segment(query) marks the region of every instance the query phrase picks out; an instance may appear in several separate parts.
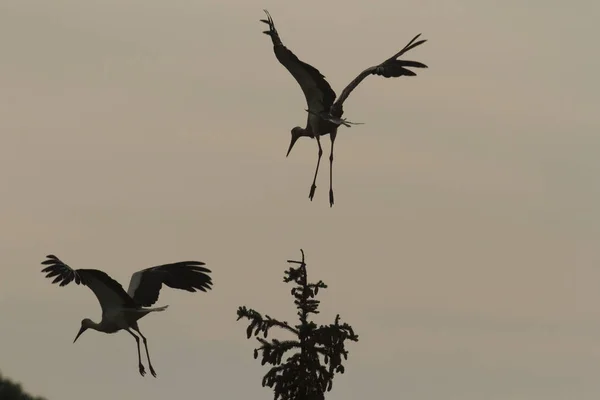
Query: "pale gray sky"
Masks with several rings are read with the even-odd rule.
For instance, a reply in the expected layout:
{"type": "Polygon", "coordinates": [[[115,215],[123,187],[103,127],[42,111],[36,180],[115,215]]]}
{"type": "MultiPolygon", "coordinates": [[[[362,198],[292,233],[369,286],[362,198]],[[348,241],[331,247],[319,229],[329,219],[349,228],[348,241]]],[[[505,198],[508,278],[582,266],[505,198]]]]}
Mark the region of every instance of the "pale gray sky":
{"type": "Polygon", "coordinates": [[[0,312],[1,318],[0,367],[3,374],[22,382],[27,390],[52,400],[159,399],[175,396],[211,399],[266,399],[272,394],[259,385],[265,370],[252,357],[254,342],[246,340],[244,324],[235,322],[236,307],[243,304],[290,320],[294,315],[288,287],[281,282],[286,259],[298,257],[300,246],[306,250],[310,276],[331,285],[323,297],[322,323],[339,313],[356,328],[361,340],[352,346],[346,374],[336,378],[330,399],[399,398],[415,400],[586,400],[600,397],[600,117],[600,57],[597,51],[599,5],[598,1],[418,1],[326,2],[146,0],[41,1],[1,0],[0,5],[0,205],[0,312]],[[126,286],[133,271],[162,263],[191,259],[204,260],[214,273],[214,292],[194,295],[165,289],[158,303],[171,308],[141,320],[159,379],[138,376],[135,343],[125,332],[112,335],[90,332],[72,344],[82,318],[100,319],[100,309],[92,292],[81,286],[56,287],[40,273],[41,261],[52,252],[74,267],[103,269],[126,286]],[[305,123],[304,98],[294,79],[276,60],[262,22],[264,8],[270,9],[284,43],[303,60],[318,67],[338,93],[359,71],[390,56],[420,31],[429,41],[406,56],[430,65],[414,79],[367,78],[344,105],[347,118],[367,125],[341,129],[336,145],[335,183],[336,205],[330,210],[327,199],[327,162],[321,171],[315,202],[307,199],[316,156],[316,142],[304,138],[286,160],[290,128],[305,123]]]}

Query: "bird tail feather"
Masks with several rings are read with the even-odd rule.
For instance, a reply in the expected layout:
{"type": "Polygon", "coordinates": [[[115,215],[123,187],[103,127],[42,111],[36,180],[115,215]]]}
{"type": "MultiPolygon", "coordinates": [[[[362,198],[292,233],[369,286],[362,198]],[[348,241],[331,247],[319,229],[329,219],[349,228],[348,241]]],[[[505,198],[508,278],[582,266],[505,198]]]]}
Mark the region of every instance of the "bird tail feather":
{"type": "Polygon", "coordinates": [[[169,307],[170,306],[166,305],[165,306],[149,308],[143,308],[136,310],[132,310],[135,312],[141,312],[146,314],[150,312],[154,312],[163,311],[169,307]]]}

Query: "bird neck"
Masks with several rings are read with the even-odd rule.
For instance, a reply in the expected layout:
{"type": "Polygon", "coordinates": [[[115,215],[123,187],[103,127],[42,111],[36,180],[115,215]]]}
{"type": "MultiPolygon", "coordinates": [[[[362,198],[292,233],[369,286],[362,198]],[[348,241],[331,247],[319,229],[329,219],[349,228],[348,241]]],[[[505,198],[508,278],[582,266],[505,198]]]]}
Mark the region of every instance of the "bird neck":
{"type": "Polygon", "coordinates": [[[303,137],[307,137],[314,138],[314,135],[311,130],[306,129],[299,127],[298,127],[296,131],[296,135],[298,138],[303,137]]]}
{"type": "Polygon", "coordinates": [[[103,331],[103,328],[102,323],[97,323],[93,321],[89,321],[91,322],[88,322],[88,328],[91,329],[98,331],[103,331]]]}

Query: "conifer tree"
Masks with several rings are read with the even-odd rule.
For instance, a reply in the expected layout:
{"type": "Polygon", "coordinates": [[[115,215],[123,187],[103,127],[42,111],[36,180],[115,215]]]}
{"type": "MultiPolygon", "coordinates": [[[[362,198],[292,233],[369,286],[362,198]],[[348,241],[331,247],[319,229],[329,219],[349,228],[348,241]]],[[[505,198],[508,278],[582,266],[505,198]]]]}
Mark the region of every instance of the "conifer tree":
{"type": "Polygon", "coordinates": [[[274,389],[274,400],[323,400],[326,392],[331,390],[335,373],[344,373],[343,361],[349,356],[345,346],[348,340],[358,342],[358,337],[349,324],[340,322],[339,313],[332,324],[319,326],[310,319],[310,314],[317,314],[320,301],[315,299],[321,289],[327,288],[324,282],[308,283],[307,274],[304,252],[301,248],[302,261],[287,260],[298,267],[291,266],[285,273],[283,282],[295,284],[291,291],[298,312],[299,324],[292,326],[285,321],[281,321],[242,306],[237,310],[238,320],[245,318],[250,321],[247,330],[248,340],[254,335],[260,344],[254,351],[254,358],[262,357],[261,364],[273,365],[263,378],[262,385],[274,389]],[[274,326],[292,334],[294,338],[290,340],[267,339],[269,332],[274,326]]]}

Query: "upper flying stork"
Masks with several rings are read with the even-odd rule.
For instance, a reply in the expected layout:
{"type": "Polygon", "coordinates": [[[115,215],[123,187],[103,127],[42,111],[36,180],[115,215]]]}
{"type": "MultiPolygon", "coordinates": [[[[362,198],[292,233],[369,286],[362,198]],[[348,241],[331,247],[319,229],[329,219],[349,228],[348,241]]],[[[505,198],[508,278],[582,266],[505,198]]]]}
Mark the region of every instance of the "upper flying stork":
{"type": "Polygon", "coordinates": [[[141,360],[139,337],[134,334],[132,330],[136,331],[142,338],[145,348],[151,374],[156,378],[156,373],[151,363],[145,336],[140,332],[137,321],[149,313],[164,310],[169,306],[149,308],[157,301],[162,284],[173,288],[186,290],[192,292],[199,290],[204,292],[211,289],[212,281],[209,269],[202,267],[206,263],[195,261],[186,261],[152,267],[137,272],[132,275],[127,293],[120,284],[104,272],[96,269],[73,269],[54,255],[48,255],[46,260],[41,263],[48,266],[42,269],[48,279],[55,277],[52,283],[59,283],[62,287],[73,281],[77,284],[82,284],[90,288],[97,297],[102,309],[102,319],[99,324],[86,318],[81,321],[81,327],[73,343],[77,340],[80,335],[89,328],[106,333],[114,333],[120,330],[125,330],[135,338],[137,345],[139,371],[141,375],[145,376],[145,369],[141,360]]]}
{"type": "Polygon", "coordinates": [[[322,151],[320,140],[320,136],[329,134],[331,139],[330,166],[330,189],[329,193],[330,207],[334,204],[332,181],[333,148],[338,128],[341,124],[350,127],[353,123],[341,118],[343,113],[343,103],[354,89],[369,75],[377,75],[385,77],[416,76],[416,73],[405,67],[428,68],[425,64],[415,61],[397,60],[400,56],[411,49],[420,45],[427,40],[414,41],[421,35],[415,36],[402,50],[380,64],[366,69],[347,85],[336,101],[336,94],[320,72],[312,66],[298,59],[294,53],[284,46],[275,27],[273,20],[268,11],[264,10],[268,18],[260,20],[269,26],[269,30],[263,32],[271,37],[275,54],[280,63],[291,73],[301,87],[307,101],[308,113],[306,128],[294,127],[291,131],[291,140],[286,157],[290,152],[298,138],[305,136],[316,139],[318,146],[318,159],[314,177],[309,196],[312,201],[316,187],[316,182],[322,151]]]}

